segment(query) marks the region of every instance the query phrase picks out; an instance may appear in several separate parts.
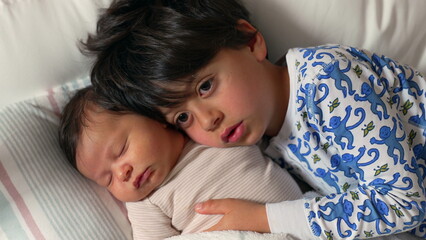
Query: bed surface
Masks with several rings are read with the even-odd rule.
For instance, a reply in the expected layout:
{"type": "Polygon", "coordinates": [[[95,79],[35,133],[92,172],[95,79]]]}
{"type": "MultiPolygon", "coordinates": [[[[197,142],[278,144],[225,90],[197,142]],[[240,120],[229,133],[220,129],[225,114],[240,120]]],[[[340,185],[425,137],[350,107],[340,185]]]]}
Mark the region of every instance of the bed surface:
{"type": "MultiPolygon", "coordinates": [[[[79,52],[77,43],[94,30],[99,9],[108,5],[111,0],[0,0],[0,210],[0,239],[131,239],[131,233],[125,210],[109,193],[86,180],[68,165],[58,145],[56,132],[61,108],[75,89],[89,84],[90,60],[79,52]]],[[[252,14],[253,23],[264,35],[268,45],[270,61],[276,61],[291,47],[303,47],[331,43],[338,43],[364,48],[398,59],[402,63],[409,64],[426,74],[426,29],[423,25],[426,21],[426,1],[420,0],[261,0],[244,0],[252,14]]],[[[228,233],[228,239],[251,239],[252,233],[228,233]]],[[[199,234],[197,239],[214,239],[211,234],[199,234]]],[[[272,239],[278,236],[264,235],[272,239]]],[[[184,239],[176,236],[173,240],[184,239]]]]}

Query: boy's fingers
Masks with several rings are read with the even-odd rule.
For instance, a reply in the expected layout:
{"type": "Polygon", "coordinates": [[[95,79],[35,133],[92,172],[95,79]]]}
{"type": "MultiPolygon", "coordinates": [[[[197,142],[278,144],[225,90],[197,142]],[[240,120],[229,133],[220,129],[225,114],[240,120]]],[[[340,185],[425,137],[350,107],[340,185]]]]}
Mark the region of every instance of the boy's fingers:
{"type": "Polygon", "coordinates": [[[212,214],[210,215],[217,214],[222,214],[222,215],[227,213],[227,202],[232,201],[229,199],[213,199],[215,200],[210,200],[196,204],[195,209],[196,212],[202,214],[212,214]]]}

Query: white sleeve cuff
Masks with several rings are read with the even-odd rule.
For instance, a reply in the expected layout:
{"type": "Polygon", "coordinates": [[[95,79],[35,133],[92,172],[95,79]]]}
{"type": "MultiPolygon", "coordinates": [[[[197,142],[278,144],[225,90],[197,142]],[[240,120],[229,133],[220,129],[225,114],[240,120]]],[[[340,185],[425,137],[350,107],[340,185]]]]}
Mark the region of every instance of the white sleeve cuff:
{"type": "Polygon", "coordinates": [[[270,203],[266,204],[266,209],[268,221],[271,233],[286,233],[291,235],[300,239],[313,239],[314,237],[309,227],[307,219],[304,212],[304,204],[305,200],[300,199],[298,200],[290,201],[286,201],[278,203],[270,203]]]}

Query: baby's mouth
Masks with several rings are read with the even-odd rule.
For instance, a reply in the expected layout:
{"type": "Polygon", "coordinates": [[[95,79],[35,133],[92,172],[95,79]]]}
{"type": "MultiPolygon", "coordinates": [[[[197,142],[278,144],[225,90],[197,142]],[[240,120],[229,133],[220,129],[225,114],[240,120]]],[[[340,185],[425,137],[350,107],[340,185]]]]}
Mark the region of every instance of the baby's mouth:
{"type": "Polygon", "coordinates": [[[148,180],[151,175],[152,171],[150,168],[148,168],[134,180],[133,184],[137,190],[138,189],[139,189],[141,185],[142,185],[148,180]]]}

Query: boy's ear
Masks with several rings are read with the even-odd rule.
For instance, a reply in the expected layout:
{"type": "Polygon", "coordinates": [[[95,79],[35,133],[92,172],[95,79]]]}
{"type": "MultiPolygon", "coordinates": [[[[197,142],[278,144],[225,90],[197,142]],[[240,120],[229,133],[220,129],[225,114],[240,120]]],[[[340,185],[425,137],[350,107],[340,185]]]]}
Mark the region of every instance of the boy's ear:
{"type": "Polygon", "coordinates": [[[239,19],[237,23],[237,28],[242,31],[251,32],[256,32],[256,33],[250,41],[249,40],[248,46],[253,53],[259,61],[260,61],[264,60],[267,56],[267,49],[265,41],[262,34],[252,25],[247,21],[243,19],[239,19]]]}

